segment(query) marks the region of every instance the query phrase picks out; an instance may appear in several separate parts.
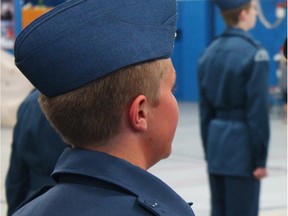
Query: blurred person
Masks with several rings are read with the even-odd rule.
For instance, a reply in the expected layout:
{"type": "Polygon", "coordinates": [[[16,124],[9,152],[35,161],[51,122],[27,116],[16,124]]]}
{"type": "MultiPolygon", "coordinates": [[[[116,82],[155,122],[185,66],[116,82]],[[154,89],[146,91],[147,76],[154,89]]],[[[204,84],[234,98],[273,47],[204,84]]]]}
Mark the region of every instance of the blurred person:
{"type": "Polygon", "coordinates": [[[199,68],[200,115],[201,135],[208,168],[211,197],[211,216],[257,216],[259,210],[260,180],[267,175],[266,164],[267,160],[269,136],[268,99],[268,64],[269,56],[265,49],[246,32],[255,27],[257,11],[255,2],[250,0],[216,0],[216,5],[220,8],[222,16],[227,26],[226,30],[211,43],[199,60],[199,68]]]}
{"type": "Polygon", "coordinates": [[[283,44],[283,54],[286,59],[287,59],[287,36],[283,44]]]}
{"type": "Polygon", "coordinates": [[[284,47],[281,47],[280,52],[274,56],[274,60],[278,63],[277,75],[278,81],[278,85],[282,99],[283,103],[284,114],[283,117],[284,122],[287,123],[287,60],[285,57],[284,51],[284,47]]]}
{"type": "Polygon", "coordinates": [[[52,172],[59,157],[67,145],[62,140],[47,120],[42,111],[38,102],[39,90],[34,89],[25,99],[20,105],[17,114],[17,121],[13,131],[13,138],[10,162],[6,179],[6,198],[8,206],[8,211],[7,215],[10,216],[20,203],[24,201],[27,197],[37,191],[43,186],[48,185],[52,185],[56,183],[51,177],[52,172]]]}
{"type": "Polygon", "coordinates": [[[25,201],[13,215],[26,215],[60,215],[67,216],[80,215],[117,216],[153,215],[194,216],[191,208],[181,197],[162,181],[147,171],[151,167],[159,161],[168,157],[171,153],[173,140],[178,120],[178,105],[173,93],[176,76],[170,57],[173,51],[176,27],[176,0],[170,0],[117,0],[93,0],[79,1],[74,0],[65,2],[38,19],[22,31],[15,42],[15,63],[21,71],[41,93],[39,97],[41,107],[48,119],[61,136],[72,148],[67,148],[60,157],[52,175],[58,184],[51,188],[45,188],[25,201]]]}

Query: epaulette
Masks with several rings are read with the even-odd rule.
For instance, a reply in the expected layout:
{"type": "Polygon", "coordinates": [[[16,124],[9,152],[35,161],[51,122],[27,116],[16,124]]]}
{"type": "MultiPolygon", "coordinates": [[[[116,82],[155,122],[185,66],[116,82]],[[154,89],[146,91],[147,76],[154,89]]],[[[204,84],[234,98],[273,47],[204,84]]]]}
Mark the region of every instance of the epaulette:
{"type": "Polygon", "coordinates": [[[262,49],[259,49],[256,53],[254,57],[254,61],[257,62],[264,61],[268,61],[269,59],[269,55],[267,51],[265,49],[261,48],[262,49]]]}

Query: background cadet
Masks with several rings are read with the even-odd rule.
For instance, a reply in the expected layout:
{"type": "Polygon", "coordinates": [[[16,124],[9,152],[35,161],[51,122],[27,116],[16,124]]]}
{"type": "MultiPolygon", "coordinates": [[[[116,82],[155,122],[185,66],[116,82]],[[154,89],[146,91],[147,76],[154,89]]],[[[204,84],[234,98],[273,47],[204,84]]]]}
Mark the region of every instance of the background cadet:
{"type": "Polygon", "coordinates": [[[194,215],[190,206],[162,181],[146,171],[160,160],[168,157],[171,152],[171,147],[178,119],[178,106],[172,92],[176,77],[170,57],[173,50],[176,27],[176,0],[116,0],[89,0],[83,1],[76,0],[65,2],[35,21],[19,35],[15,43],[15,63],[22,72],[41,92],[39,99],[42,108],[49,120],[67,143],[73,147],[66,149],[60,158],[52,175],[58,183],[45,193],[46,189],[30,198],[14,215],[50,215],[91,215],[106,216],[164,215],[183,216],[194,215]]]}
{"type": "Polygon", "coordinates": [[[62,141],[60,137],[51,126],[44,115],[39,105],[38,101],[39,91],[34,89],[25,99],[20,105],[17,114],[17,121],[13,133],[13,139],[11,157],[5,185],[8,208],[8,215],[12,215],[13,212],[20,203],[24,201],[24,199],[41,188],[42,186],[55,184],[55,181],[51,177],[52,172],[59,157],[67,145],[62,141]]]}
{"type": "Polygon", "coordinates": [[[257,13],[254,1],[246,0],[216,0],[216,4],[220,7],[223,18],[228,27],[219,37],[215,39],[205,51],[199,61],[200,118],[201,124],[201,132],[208,168],[211,193],[212,216],[256,216],[258,212],[260,187],[260,180],[267,175],[266,166],[268,147],[269,133],[268,110],[268,53],[248,35],[247,31],[254,27],[257,13]]]}

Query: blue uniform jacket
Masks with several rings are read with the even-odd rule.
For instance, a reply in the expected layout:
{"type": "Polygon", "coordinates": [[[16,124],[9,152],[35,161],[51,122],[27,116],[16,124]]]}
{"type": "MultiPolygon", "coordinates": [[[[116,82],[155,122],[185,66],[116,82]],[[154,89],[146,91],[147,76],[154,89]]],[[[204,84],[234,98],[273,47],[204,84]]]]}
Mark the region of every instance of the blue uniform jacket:
{"type": "Polygon", "coordinates": [[[194,214],[190,206],[169,187],[156,177],[144,170],[131,164],[124,160],[102,153],[94,151],[82,150],[74,148],[67,148],[60,158],[53,173],[54,179],[59,183],[50,189],[45,193],[36,195],[13,215],[18,216],[31,216],[35,215],[48,216],[54,215],[61,216],[89,216],[134,216],[138,215],[145,216],[151,215],[188,216],[193,216],[194,214]]]}
{"type": "Polygon", "coordinates": [[[63,142],[58,134],[54,130],[46,119],[37,101],[39,94],[39,90],[35,90],[29,94],[19,107],[17,114],[17,122],[14,128],[13,135],[12,151],[10,161],[8,172],[6,178],[6,195],[8,206],[8,215],[11,215],[18,205],[29,195],[37,191],[43,186],[47,184],[55,184],[55,181],[50,177],[52,172],[59,157],[67,145],[63,142]]]}
{"type": "Polygon", "coordinates": [[[229,175],[248,176],[252,176],[253,170],[257,167],[265,167],[267,158],[269,134],[268,107],[268,63],[269,57],[266,51],[245,32],[242,30],[234,28],[228,28],[220,37],[216,38],[206,50],[199,60],[199,74],[200,112],[201,134],[209,173],[229,175]]]}

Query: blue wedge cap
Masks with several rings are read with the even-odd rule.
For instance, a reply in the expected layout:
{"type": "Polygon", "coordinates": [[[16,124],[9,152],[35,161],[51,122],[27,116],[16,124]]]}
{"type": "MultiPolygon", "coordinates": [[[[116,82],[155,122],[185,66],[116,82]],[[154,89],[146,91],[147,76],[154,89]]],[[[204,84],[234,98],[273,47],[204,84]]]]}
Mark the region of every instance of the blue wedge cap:
{"type": "Polygon", "coordinates": [[[243,5],[248,3],[252,1],[250,0],[215,0],[215,2],[222,11],[231,10],[235,9],[242,6],[243,5]]]}
{"type": "Polygon", "coordinates": [[[20,70],[40,92],[49,97],[56,96],[71,91],[124,67],[135,64],[156,59],[169,58],[173,52],[177,17],[175,0],[70,0],[56,7],[33,22],[20,33],[15,42],[14,50],[15,58],[15,64],[20,70]]]}

